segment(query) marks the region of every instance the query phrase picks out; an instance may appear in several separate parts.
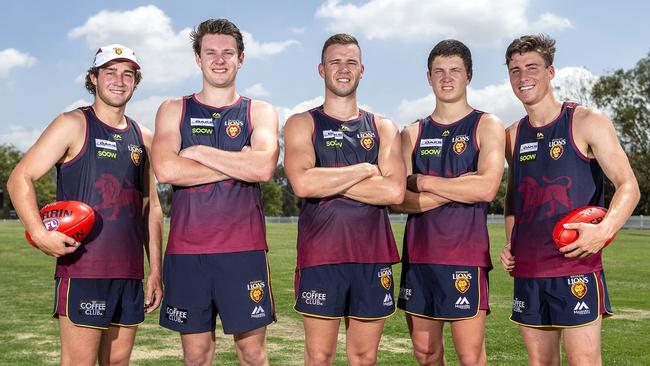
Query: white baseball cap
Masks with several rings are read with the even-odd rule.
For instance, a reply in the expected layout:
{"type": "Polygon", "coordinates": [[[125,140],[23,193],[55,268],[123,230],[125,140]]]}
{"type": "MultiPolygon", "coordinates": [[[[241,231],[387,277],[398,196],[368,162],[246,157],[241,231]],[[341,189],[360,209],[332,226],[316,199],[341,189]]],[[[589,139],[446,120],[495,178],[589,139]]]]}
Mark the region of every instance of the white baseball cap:
{"type": "Polygon", "coordinates": [[[99,48],[96,54],[93,65],[95,67],[100,67],[109,62],[115,60],[119,60],[130,61],[135,65],[136,69],[140,69],[140,65],[137,60],[136,56],[133,50],[129,48],[119,44],[112,44],[99,48]]]}

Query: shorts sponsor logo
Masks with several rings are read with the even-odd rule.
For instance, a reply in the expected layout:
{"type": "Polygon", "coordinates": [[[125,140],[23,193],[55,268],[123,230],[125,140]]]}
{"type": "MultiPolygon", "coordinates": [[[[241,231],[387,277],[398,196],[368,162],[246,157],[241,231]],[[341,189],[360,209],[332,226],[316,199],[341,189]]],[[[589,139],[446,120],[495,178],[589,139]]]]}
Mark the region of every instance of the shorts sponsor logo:
{"type": "Polygon", "coordinates": [[[248,288],[250,298],[256,303],[258,303],[263,299],[264,295],[264,289],[266,285],[264,281],[259,280],[257,281],[251,281],[247,286],[247,290],[248,288]]]}
{"type": "Polygon", "coordinates": [[[470,309],[470,303],[466,297],[462,296],[458,298],[455,304],[455,308],[463,310],[467,310],[470,309]]]}
{"type": "Polygon", "coordinates": [[[357,134],[357,138],[359,138],[360,143],[362,147],[368,151],[372,149],[374,146],[374,139],[376,136],[373,132],[369,131],[365,131],[367,132],[361,132],[357,134]]]}
{"type": "Polygon", "coordinates": [[[226,128],[226,132],[227,136],[233,139],[240,135],[241,131],[242,131],[242,127],[244,124],[242,121],[238,120],[229,120],[224,122],[224,124],[226,128]]]}
{"type": "Polygon", "coordinates": [[[538,142],[530,142],[532,143],[527,143],[520,145],[520,149],[518,153],[523,154],[531,152],[536,152],[538,149],[538,142]]]}
{"type": "Polygon", "coordinates": [[[436,138],[432,139],[421,139],[419,147],[442,147],[443,143],[443,139],[441,138],[436,138]]]}
{"type": "Polygon", "coordinates": [[[522,313],[524,312],[526,307],[525,305],[525,301],[515,298],[513,301],[513,312],[522,313]]]}
{"type": "Polygon", "coordinates": [[[466,149],[467,145],[467,141],[469,141],[469,136],[467,135],[460,135],[458,136],[454,136],[452,139],[452,148],[455,153],[459,155],[463,153],[466,149]]]}
{"type": "Polygon", "coordinates": [[[564,148],[563,146],[566,144],[566,140],[563,138],[557,138],[552,140],[549,144],[550,149],[549,152],[550,156],[555,160],[557,160],[562,156],[564,148]]]}
{"type": "Polygon", "coordinates": [[[465,293],[469,290],[470,286],[470,281],[472,277],[472,274],[466,271],[457,271],[453,274],[452,275],[452,279],[454,280],[455,288],[461,293],[465,293]]]}
{"type": "Polygon", "coordinates": [[[43,219],[43,224],[45,227],[47,231],[56,231],[59,225],[59,221],[55,218],[49,218],[44,220],[43,219]]]}
{"type": "Polygon", "coordinates": [[[412,295],[412,289],[410,288],[400,288],[399,294],[399,298],[407,301],[410,300],[410,299],[412,295]]]}
{"type": "Polygon", "coordinates": [[[381,285],[386,289],[389,290],[392,284],[392,272],[391,268],[382,268],[377,274],[380,280],[381,285]]]}
{"type": "Polygon", "coordinates": [[[328,139],[333,138],[338,140],[342,140],[344,138],[343,136],[343,132],[339,131],[327,130],[323,130],[323,138],[328,139]]]}
{"type": "Polygon", "coordinates": [[[116,142],[102,139],[95,139],[95,146],[100,149],[103,149],[117,151],[117,144],[116,142]]]}
{"type": "Polygon", "coordinates": [[[106,308],[106,302],[104,301],[89,300],[85,300],[79,303],[79,314],[87,316],[104,316],[106,308]]]}
{"type": "Polygon", "coordinates": [[[586,315],[590,314],[590,310],[586,303],[584,302],[582,302],[578,301],[574,308],[574,314],[579,315],[586,315]]]}
{"type": "Polygon", "coordinates": [[[263,310],[262,306],[255,306],[251,314],[251,318],[262,318],[266,316],[264,309],[263,310]]]}
{"type": "Polygon", "coordinates": [[[383,306],[392,306],[393,304],[393,299],[391,295],[390,294],[386,294],[383,301],[383,306]]]}
{"type": "Polygon", "coordinates": [[[188,318],[188,311],[185,309],[181,309],[168,305],[167,304],[165,311],[165,315],[168,320],[174,322],[181,324],[187,324],[188,318]]]}
{"type": "Polygon", "coordinates": [[[214,123],[212,118],[190,118],[190,126],[195,127],[214,127],[214,123]]]}
{"type": "Polygon", "coordinates": [[[131,159],[134,164],[134,165],[139,166],[142,159],[141,159],[143,152],[143,150],[141,146],[137,145],[129,144],[128,147],[130,154],[131,159]]]}
{"type": "Polygon", "coordinates": [[[318,292],[314,290],[309,291],[303,291],[301,294],[301,298],[302,302],[308,305],[326,306],[327,300],[327,293],[323,292],[318,292]]]}

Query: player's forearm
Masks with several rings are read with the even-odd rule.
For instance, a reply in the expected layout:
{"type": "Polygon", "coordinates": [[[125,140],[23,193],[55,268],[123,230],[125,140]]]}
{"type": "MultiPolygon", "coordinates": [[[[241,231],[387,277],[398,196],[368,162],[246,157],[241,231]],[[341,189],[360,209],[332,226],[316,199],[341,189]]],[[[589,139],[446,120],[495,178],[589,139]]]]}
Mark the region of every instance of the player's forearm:
{"type": "Polygon", "coordinates": [[[406,189],[404,201],[398,205],[391,205],[390,209],[394,212],[412,214],[425,212],[441,206],[450,202],[451,201],[441,196],[428,192],[423,192],[417,193],[406,189]]]}
{"type": "Polygon", "coordinates": [[[514,215],[510,215],[506,213],[505,218],[504,216],[505,222],[505,229],[506,243],[511,243],[512,231],[514,227],[515,219],[514,215]]]}
{"type": "Polygon", "coordinates": [[[11,174],[7,182],[7,188],[10,198],[18,216],[26,230],[34,237],[36,232],[45,230],[39,212],[36,194],[34,187],[34,181],[17,167],[11,174]]]}
{"type": "Polygon", "coordinates": [[[297,174],[288,173],[291,184],[294,192],[298,197],[305,198],[321,198],[340,194],[355,184],[377,173],[378,169],[374,166],[367,163],[363,163],[342,167],[316,167],[305,170],[297,174]]]}
{"type": "Polygon", "coordinates": [[[489,202],[493,200],[497,194],[500,182],[500,177],[477,174],[472,174],[453,178],[445,178],[429,176],[421,176],[422,181],[422,191],[429,192],[442,196],[452,201],[470,204],[480,202],[489,202]]]}
{"type": "Polygon", "coordinates": [[[212,169],[219,171],[228,176],[235,179],[248,182],[265,182],[270,180],[273,176],[277,163],[278,153],[277,149],[258,151],[249,149],[244,151],[226,151],[206,146],[196,146],[189,158],[190,158],[212,169]]]}
{"type": "Polygon", "coordinates": [[[145,211],[145,223],[147,228],[146,237],[145,236],[146,243],[145,247],[149,263],[150,274],[156,275],[160,275],[162,270],[161,266],[162,262],[162,243],[163,221],[163,216],[162,209],[158,203],[154,203],[150,205],[147,204],[145,211]]]}
{"type": "Polygon", "coordinates": [[[635,179],[626,182],[617,187],[614,196],[613,196],[607,213],[600,225],[606,226],[608,229],[608,237],[611,237],[615,233],[622,228],[632,214],[640,198],[640,193],[638,185],[635,179]]]}
{"type": "Polygon", "coordinates": [[[405,181],[392,176],[374,176],[363,180],[347,189],[343,194],[344,196],[367,204],[376,205],[393,205],[402,203],[404,199],[405,189],[405,181]]]}
{"type": "Polygon", "coordinates": [[[153,166],[156,177],[160,183],[171,184],[178,186],[191,186],[211,183],[230,179],[230,177],[220,172],[191,159],[183,158],[175,154],[167,157],[153,160],[153,166]]]}

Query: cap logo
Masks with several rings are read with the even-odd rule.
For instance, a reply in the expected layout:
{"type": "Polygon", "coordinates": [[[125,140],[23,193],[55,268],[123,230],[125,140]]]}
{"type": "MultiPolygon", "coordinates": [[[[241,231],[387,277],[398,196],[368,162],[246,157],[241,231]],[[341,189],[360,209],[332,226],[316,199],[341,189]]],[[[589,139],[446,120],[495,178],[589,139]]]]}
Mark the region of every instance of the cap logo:
{"type": "Polygon", "coordinates": [[[117,47],[115,49],[114,47],[114,51],[117,55],[121,55],[123,51],[121,48],[117,47]]]}

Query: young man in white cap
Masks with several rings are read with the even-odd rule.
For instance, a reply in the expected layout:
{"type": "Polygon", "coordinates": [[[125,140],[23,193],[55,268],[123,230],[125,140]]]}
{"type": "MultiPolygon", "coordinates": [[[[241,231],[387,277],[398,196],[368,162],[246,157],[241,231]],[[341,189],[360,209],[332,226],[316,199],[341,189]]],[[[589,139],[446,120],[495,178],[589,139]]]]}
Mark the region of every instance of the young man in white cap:
{"type": "Polygon", "coordinates": [[[156,191],[155,181],[148,159],[152,134],[124,115],[125,108],[141,78],[140,66],[133,51],[121,45],[113,44],[99,49],[86,76],[86,89],[95,96],[94,104],[58,115],[11,173],[7,186],[18,215],[39,249],[56,258],[54,317],[59,318],[61,345],[61,365],[94,365],[98,360],[100,365],[128,365],[138,325],[144,321],[144,312],[150,313],[157,308],[162,297],[161,274],[161,247],[162,213],[156,191]],[[54,166],[57,170],[57,200],[79,200],[93,207],[96,215],[95,225],[88,237],[80,242],[59,232],[45,230],[40,217],[33,183],[54,166]],[[146,284],[146,298],[143,289],[143,245],[149,257],[150,274],[146,284]]]}

